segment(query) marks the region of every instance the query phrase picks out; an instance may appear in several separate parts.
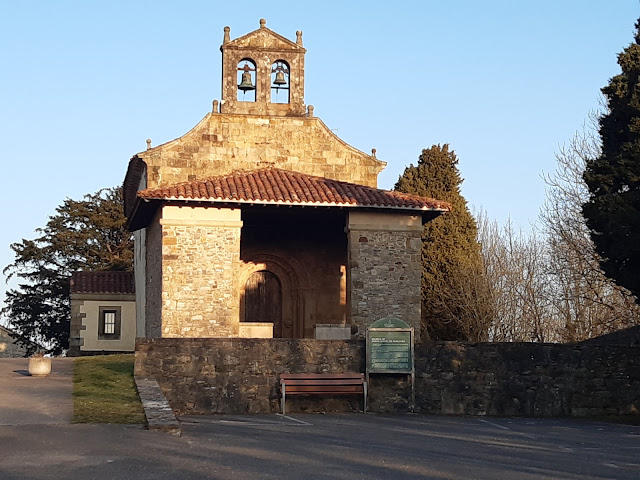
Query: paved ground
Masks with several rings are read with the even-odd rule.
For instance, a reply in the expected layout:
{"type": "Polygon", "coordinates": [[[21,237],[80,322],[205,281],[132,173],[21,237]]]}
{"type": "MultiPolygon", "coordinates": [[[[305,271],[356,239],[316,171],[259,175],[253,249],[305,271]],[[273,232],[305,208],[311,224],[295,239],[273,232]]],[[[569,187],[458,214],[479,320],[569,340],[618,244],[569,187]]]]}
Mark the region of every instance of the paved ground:
{"type": "Polygon", "coordinates": [[[639,479],[640,475],[640,427],[566,419],[508,419],[411,415],[385,416],[375,414],[216,416],[181,417],[183,436],[145,430],[139,426],[105,425],[71,425],[72,359],[54,359],[52,374],[44,379],[26,375],[28,359],[1,359],[0,364],[0,480],[112,480],[289,479],[569,479],[639,479]]]}
{"type": "Polygon", "coordinates": [[[0,479],[5,480],[86,479],[99,480],[240,479],[458,479],[638,479],[640,475],[640,427],[573,420],[546,420],[406,415],[389,417],[371,414],[309,415],[283,417],[279,415],[183,417],[183,437],[118,425],[0,426],[0,479]]]}
{"type": "Polygon", "coordinates": [[[28,358],[14,358],[8,359],[2,358],[0,362],[0,425],[38,425],[70,423],[72,416],[72,384],[73,358],[52,358],[52,373],[46,377],[32,377],[28,375],[28,358]]]}

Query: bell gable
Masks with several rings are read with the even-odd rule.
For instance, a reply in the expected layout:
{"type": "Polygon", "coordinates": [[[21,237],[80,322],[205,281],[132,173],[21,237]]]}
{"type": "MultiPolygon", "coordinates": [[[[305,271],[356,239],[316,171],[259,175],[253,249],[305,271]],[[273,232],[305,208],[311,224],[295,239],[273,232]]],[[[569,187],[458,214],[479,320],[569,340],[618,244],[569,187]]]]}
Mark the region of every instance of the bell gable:
{"type": "Polygon", "coordinates": [[[302,31],[296,32],[296,42],[291,41],[267,28],[266,21],[262,18],[259,29],[231,41],[229,27],[225,27],[223,43],[220,48],[222,53],[222,100],[219,113],[230,114],[245,114],[279,116],[296,116],[301,117],[307,115],[304,100],[304,56],[306,52],[302,45],[302,31]]]}

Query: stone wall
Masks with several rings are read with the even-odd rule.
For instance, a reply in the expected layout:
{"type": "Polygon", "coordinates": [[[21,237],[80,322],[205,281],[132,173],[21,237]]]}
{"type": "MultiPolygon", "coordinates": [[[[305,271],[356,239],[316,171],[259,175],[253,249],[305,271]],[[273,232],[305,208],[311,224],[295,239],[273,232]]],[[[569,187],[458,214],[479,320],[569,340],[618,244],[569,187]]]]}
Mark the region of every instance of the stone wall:
{"type": "Polygon", "coordinates": [[[208,114],[197,126],[180,138],[137,154],[147,165],[147,187],[152,188],[220,175],[225,175],[237,170],[250,170],[267,167],[274,167],[373,187],[377,187],[377,176],[386,164],[342,141],[317,117],[273,117],[232,114],[208,114]]]}
{"type": "Polygon", "coordinates": [[[240,231],[242,226],[239,209],[200,208],[196,209],[164,206],[161,222],[162,228],[162,337],[225,337],[238,335],[238,317],[239,305],[237,293],[236,274],[239,265],[240,249],[240,231]]]}
{"type": "Polygon", "coordinates": [[[353,212],[349,214],[348,232],[349,269],[351,323],[358,329],[358,336],[364,337],[368,325],[383,317],[396,317],[414,327],[416,339],[420,340],[421,294],[421,241],[422,225],[421,218],[409,215],[353,212]]]}
{"type": "Polygon", "coordinates": [[[571,416],[623,415],[640,413],[640,349],[631,347],[520,343],[499,343],[465,344],[449,342],[421,345],[416,349],[417,392],[419,410],[428,413],[483,415],[571,416]]]}
{"type": "Polygon", "coordinates": [[[146,230],[145,239],[146,243],[145,254],[145,260],[146,270],[144,271],[145,283],[145,298],[141,299],[145,304],[145,315],[144,319],[145,333],[146,337],[153,338],[162,336],[162,307],[163,261],[161,253],[162,251],[162,227],[159,222],[161,215],[160,211],[154,220],[146,230]]]}
{"type": "Polygon", "coordinates": [[[145,336],[146,298],[146,254],[147,243],[146,239],[147,229],[143,228],[134,232],[134,279],[135,283],[136,329],[136,337],[141,337],[145,336]]]}
{"type": "MultiPolygon", "coordinates": [[[[416,411],[433,414],[551,416],[588,416],[640,414],[640,351],[638,347],[512,343],[463,344],[454,342],[437,342],[418,345],[416,349],[416,411]]],[[[279,411],[277,383],[279,373],[365,372],[365,355],[364,340],[326,341],[303,339],[162,339],[138,339],[135,362],[136,375],[156,377],[173,408],[182,413],[263,413],[279,411]]],[[[371,375],[369,405],[373,412],[401,412],[409,409],[410,385],[407,375],[371,375]]],[[[287,411],[357,411],[363,407],[358,397],[324,399],[310,397],[287,400],[287,411]]]]}
{"type": "MultiPolygon", "coordinates": [[[[135,357],[135,375],[155,377],[172,407],[180,413],[200,414],[223,413],[233,414],[278,412],[280,408],[277,387],[278,375],[282,373],[354,372],[363,371],[362,343],[351,341],[338,342],[303,339],[247,339],[233,338],[183,339],[162,338],[158,339],[138,339],[135,357]]],[[[362,408],[362,400],[358,398],[336,399],[317,399],[294,398],[287,402],[287,410],[291,412],[305,410],[315,411],[319,408],[333,410],[362,408]]]]}
{"type": "Polygon", "coordinates": [[[70,308],[70,327],[69,348],[67,354],[69,356],[79,356],[84,342],[81,334],[86,328],[84,321],[86,314],[81,312],[80,305],[81,307],[81,302],[73,301],[72,298],[70,308]]]}

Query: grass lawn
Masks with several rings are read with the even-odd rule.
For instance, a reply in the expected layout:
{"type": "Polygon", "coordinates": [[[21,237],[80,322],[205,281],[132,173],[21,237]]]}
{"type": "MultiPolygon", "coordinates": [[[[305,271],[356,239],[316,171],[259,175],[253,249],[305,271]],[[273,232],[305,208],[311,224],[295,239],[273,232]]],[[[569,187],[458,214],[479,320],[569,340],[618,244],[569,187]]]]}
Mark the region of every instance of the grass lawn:
{"type": "Polygon", "coordinates": [[[73,387],[74,423],[108,423],[131,424],[144,423],[145,419],[142,407],[134,383],[133,372],[134,354],[119,354],[79,358],[74,361],[73,387]]]}

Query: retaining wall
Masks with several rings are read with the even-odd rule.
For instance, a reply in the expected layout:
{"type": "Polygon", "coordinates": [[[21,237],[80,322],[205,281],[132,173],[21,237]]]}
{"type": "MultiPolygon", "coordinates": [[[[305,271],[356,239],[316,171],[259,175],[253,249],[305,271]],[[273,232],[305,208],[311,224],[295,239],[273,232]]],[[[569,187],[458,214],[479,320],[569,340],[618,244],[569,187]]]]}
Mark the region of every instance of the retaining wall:
{"type": "MultiPolygon", "coordinates": [[[[428,342],[416,346],[416,412],[436,414],[550,416],[588,416],[640,414],[640,347],[580,344],[492,343],[468,344],[453,342],[428,342]]],[[[365,345],[363,340],[346,340],[206,338],[184,339],[172,338],[138,339],[135,358],[136,375],[156,378],[173,408],[180,413],[204,414],[215,413],[266,413],[279,411],[278,375],[284,373],[365,372],[365,345]]],[[[369,387],[369,409],[375,412],[400,412],[408,410],[411,390],[407,375],[372,375],[369,387]]],[[[297,397],[287,400],[287,411],[348,411],[362,409],[362,400],[356,397],[333,398],[297,397]]]]}

